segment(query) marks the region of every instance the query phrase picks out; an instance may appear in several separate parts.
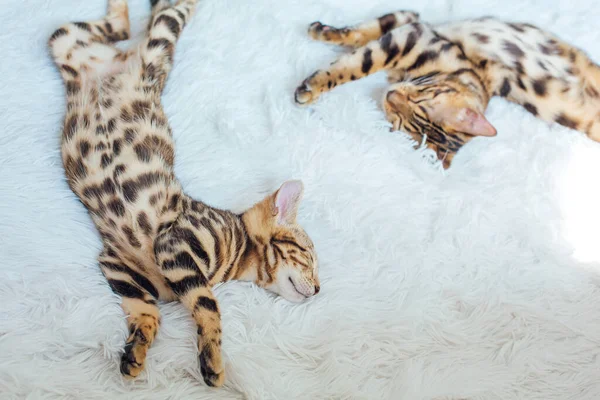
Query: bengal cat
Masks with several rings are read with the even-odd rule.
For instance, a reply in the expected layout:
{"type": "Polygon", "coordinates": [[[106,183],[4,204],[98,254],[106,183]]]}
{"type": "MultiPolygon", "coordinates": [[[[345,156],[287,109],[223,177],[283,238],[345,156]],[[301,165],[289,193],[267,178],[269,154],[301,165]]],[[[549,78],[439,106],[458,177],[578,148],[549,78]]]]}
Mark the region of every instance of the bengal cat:
{"type": "Polygon", "coordinates": [[[342,84],[384,70],[388,71],[388,80],[393,83],[383,98],[383,107],[393,130],[404,130],[420,143],[426,136],[427,146],[435,151],[445,168],[449,167],[456,152],[475,136],[495,136],[497,130],[483,117],[491,96],[501,96],[521,105],[528,111],[544,120],[582,131],[595,141],[600,141],[600,68],[584,52],[529,24],[503,22],[489,17],[449,23],[433,27],[418,20],[418,14],[407,11],[399,11],[353,27],[337,28],[316,22],[310,25],[309,32],[313,39],[357,48],[350,54],[345,54],[326,69],[316,71],[296,89],[295,99],[298,104],[307,104],[314,101],[322,94],[342,84]]]}
{"type": "Polygon", "coordinates": [[[68,23],[54,32],[49,41],[52,55],[66,84],[67,109],[62,136],[62,158],[69,186],[86,207],[101,236],[104,248],[99,257],[100,267],[113,291],[122,297],[122,307],[128,318],[129,334],[120,365],[121,374],[135,378],[143,370],[147,351],[156,336],[160,321],[157,300],[179,300],[190,310],[197,325],[199,362],[204,380],[209,386],[221,386],[225,380],[221,355],[221,328],[219,306],[210,288],[215,284],[233,279],[251,281],[296,303],[318,293],[317,258],[311,240],[295,220],[303,189],[300,181],[286,181],[278,190],[240,215],[217,209],[186,196],[173,171],[174,154],[172,132],[161,105],[161,94],[172,66],[177,39],[194,12],[197,0],[181,0],[172,6],[168,0],[151,0],[152,16],[146,37],[136,49],[122,53],[113,43],[129,37],[128,9],[126,0],[109,0],[107,16],[97,21],[68,23]]]}

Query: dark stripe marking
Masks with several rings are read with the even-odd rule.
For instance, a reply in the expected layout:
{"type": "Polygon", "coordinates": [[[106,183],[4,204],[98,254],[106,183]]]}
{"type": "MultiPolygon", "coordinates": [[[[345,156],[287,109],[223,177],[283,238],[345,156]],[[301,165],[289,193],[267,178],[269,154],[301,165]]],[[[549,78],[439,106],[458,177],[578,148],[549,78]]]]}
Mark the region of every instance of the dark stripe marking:
{"type": "Polygon", "coordinates": [[[78,121],[78,117],[77,115],[73,115],[65,122],[64,133],[67,139],[71,139],[75,133],[77,129],[78,121]]]}
{"type": "Polygon", "coordinates": [[[294,246],[298,248],[302,251],[306,251],[306,248],[303,247],[294,241],[285,239],[281,239],[271,238],[271,242],[274,243],[282,244],[286,244],[294,246]]]}
{"type": "Polygon", "coordinates": [[[85,178],[87,175],[87,169],[83,162],[81,158],[79,158],[75,161],[70,155],[65,162],[65,169],[68,177],[72,179],[74,178],[76,179],[85,178]]]}
{"type": "Polygon", "coordinates": [[[513,56],[518,59],[524,57],[525,53],[523,51],[519,46],[512,42],[506,40],[503,42],[503,46],[506,51],[513,56]]]}
{"type": "MultiPolygon", "coordinates": [[[[178,228],[173,230],[173,235],[179,239],[185,241],[189,246],[192,251],[198,258],[204,262],[207,267],[210,268],[210,260],[209,256],[200,242],[194,233],[189,229],[182,228],[178,228]]],[[[215,237],[215,241],[217,240],[215,237]]]]}
{"type": "Polygon", "coordinates": [[[108,279],[108,282],[111,288],[115,293],[124,297],[133,298],[144,299],[144,294],[141,290],[130,283],[118,280],[108,279]]]}
{"type": "Polygon", "coordinates": [[[204,346],[199,356],[199,358],[201,373],[206,384],[212,387],[215,385],[211,381],[217,377],[213,369],[209,367],[207,361],[212,358],[212,352],[209,346],[204,346]]]}
{"type": "Polygon", "coordinates": [[[393,37],[391,33],[386,33],[380,40],[381,48],[387,55],[384,65],[388,65],[400,52],[397,44],[393,41],[393,37]]]}
{"type": "Polygon", "coordinates": [[[378,18],[378,19],[380,27],[382,34],[385,34],[391,30],[395,27],[397,21],[395,15],[391,13],[390,13],[378,18]]]}
{"type": "Polygon", "coordinates": [[[220,240],[215,230],[211,224],[210,223],[208,219],[202,219],[201,221],[201,225],[205,228],[214,239],[214,253],[217,261],[222,259],[221,255],[221,251],[220,240]]]}
{"type": "Polygon", "coordinates": [[[125,213],[125,208],[123,202],[119,199],[114,199],[107,204],[108,208],[116,215],[120,217],[124,215],[125,213]]]}
{"type": "Polygon", "coordinates": [[[573,129],[577,129],[578,123],[563,113],[561,113],[556,117],[555,121],[560,124],[569,128],[573,129]]]}
{"type": "Polygon", "coordinates": [[[137,135],[137,132],[132,128],[127,128],[124,133],[124,137],[127,142],[129,143],[133,143],[134,140],[137,135]]]}
{"type": "Polygon", "coordinates": [[[149,221],[148,217],[146,213],[142,211],[138,214],[137,219],[138,224],[142,230],[146,235],[150,235],[152,231],[152,228],[149,221]]]}
{"type": "Polygon", "coordinates": [[[179,23],[176,19],[168,15],[162,14],[156,20],[154,24],[155,28],[159,23],[164,22],[172,33],[177,37],[179,36],[181,28],[180,29],[179,23]]]}
{"type": "Polygon", "coordinates": [[[364,74],[367,74],[371,69],[373,65],[372,54],[372,50],[368,48],[364,51],[362,65],[361,69],[364,74]]]}
{"type": "Polygon", "coordinates": [[[500,92],[500,96],[505,97],[510,93],[511,89],[510,83],[508,79],[509,78],[505,78],[501,87],[500,92]]]}
{"type": "Polygon", "coordinates": [[[196,305],[196,309],[201,308],[203,308],[213,312],[218,312],[217,304],[216,301],[208,297],[204,296],[200,296],[197,300],[196,305]]]}
{"type": "Polygon", "coordinates": [[[53,41],[57,39],[57,38],[68,34],[68,31],[64,28],[60,27],[62,28],[57,29],[52,35],[51,34],[50,41],[53,41]]]}
{"type": "Polygon", "coordinates": [[[100,263],[109,269],[119,272],[123,272],[129,274],[136,283],[144,289],[151,295],[158,300],[159,295],[158,291],[152,283],[145,277],[137,272],[133,270],[128,267],[113,263],[105,262],[100,263]]]}
{"type": "Polygon", "coordinates": [[[207,282],[203,276],[198,274],[193,276],[184,278],[181,280],[174,282],[167,279],[167,281],[172,290],[179,296],[183,295],[188,291],[193,288],[205,286],[207,282]]]}
{"type": "Polygon", "coordinates": [[[542,79],[538,79],[540,80],[533,80],[532,82],[532,86],[535,92],[538,96],[545,96],[547,92],[546,84],[546,80],[542,79]]]}
{"type": "Polygon", "coordinates": [[[182,268],[194,271],[200,271],[198,266],[192,257],[188,252],[183,251],[177,254],[173,260],[165,260],[162,264],[162,268],[166,270],[172,270],[178,268],[182,268]]]}
{"type": "Polygon", "coordinates": [[[523,104],[523,107],[528,111],[534,115],[537,115],[538,113],[537,108],[532,104],[527,102],[523,104]]]}
{"type": "Polygon", "coordinates": [[[150,49],[160,47],[164,47],[165,49],[169,49],[172,47],[172,43],[167,39],[165,38],[161,38],[159,39],[151,39],[148,43],[147,47],[150,49]]]}
{"type": "Polygon", "coordinates": [[[101,167],[104,169],[112,163],[112,157],[111,157],[106,153],[102,155],[101,160],[101,167]]]}
{"type": "Polygon", "coordinates": [[[415,46],[418,38],[417,34],[415,31],[411,31],[407,37],[407,42],[406,40],[405,46],[402,52],[402,56],[404,56],[408,54],[415,46]]]}
{"type": "Polygon", "coordinates": [[[122,188],[125,199],[129,202],[133,202],[137,199],[138,191],[149,187],[156,183],[160,180],[166,181],[166,177],[163,173],[159,172],[147,172],[149,173],[144,173],[138,176],[137,179],[131,179],[124,182],[123,181],[122,188]]]}
{"type": "Polygon", "coordinates": [[[91,28],[89,24],[85,22],[74,22],[73,24],[79,28],[86,31],[91,32],[91,28]]]}
{"type": "Polygon", "coordinates": [[[66,82],[66,89],[67,95],[73,95],[77,94],[80,90],[80,83],[77,81],[70,80],[66,82]]]}
{"type": "Polygon", "coordinates": [[[139,248],[141,247],[141,244],[135,235],[131,227],[127,226],[123,226],[122,229],[123,232],[126,236],[129,243],[130,244],[134,247],[139,248]]]}
{"type": "Polygon", "coordinates": [[[425,51],[419,55],[415,61],[407,70],[411,70],[416,69],[431,61],[432,61],[438,58],[438,53],[434,51],[425,51]]]}
{"type": "Polygon", "coordinates": [[[90,143],[86,140],[81,140],[79,144],[79,147],[82,157],[86,157],[88,155],[91,148],[91,147],[90,143]]]}
{"type": "Polygon", "coordinates": [[[77,71],[73,68],[70,66],[66,64],[61,65],[61,69],[70,75],[74,78],[75,78],[79,75],[77,71]]]}
{"type": "Polygon", "coordinates": [[[134,150],[136,154],[139,161],[147,163],[150,161],[151,157],[151,153],[149,147],[144,144],[137,144],[134,146],[134,150]]]}

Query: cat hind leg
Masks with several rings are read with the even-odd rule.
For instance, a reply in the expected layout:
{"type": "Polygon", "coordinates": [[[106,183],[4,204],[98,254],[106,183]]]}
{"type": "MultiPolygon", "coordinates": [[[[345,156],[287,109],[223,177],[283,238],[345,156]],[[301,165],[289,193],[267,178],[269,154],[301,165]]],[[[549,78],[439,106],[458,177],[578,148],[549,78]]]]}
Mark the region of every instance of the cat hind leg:
{"type": "Polygon", "coordinates": [[[313,39],[339,45],[355,47],[361,47],[365,45],[369,42],[377,39],[393,29],[412,22],[416,22],[420,17],[417,13],[409,11],[398,11],[398,12],[387,14],[376,19],[361,23],[355,26],[338,28],[324,24],[318,21],[314,22],[309,26],[308,33],[313,39]]]}

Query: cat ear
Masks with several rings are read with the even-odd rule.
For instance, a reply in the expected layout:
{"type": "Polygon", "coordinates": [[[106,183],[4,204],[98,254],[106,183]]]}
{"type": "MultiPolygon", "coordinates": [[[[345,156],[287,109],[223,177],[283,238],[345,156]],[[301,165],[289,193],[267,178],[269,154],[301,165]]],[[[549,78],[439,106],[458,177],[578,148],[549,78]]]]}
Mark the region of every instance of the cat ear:
{"type": "Polygon", "coordinates": [[[444,107],[442,104],[432,110],[429,115],[435,122],[459,132],[475,136],[484,136],[489,137],[497,135],[496,129],[489,123],[483,114],[470,108],[463,107],[463,108],[444,107]]]}
{"type": "Polygon", "coordinates": [[[454,117],[449,120],[451,126],[457,131],[475,136],[484,136],[489,137],[496,136],[497,132],[495,128],[489,123],[483,114],[476,111],[470,108],[460,108],[454,117]]]}
{"type": "Polygon", "coordinates": [[[386,100],[392,105],[398,107],[407,103],[407,97],[403,95],[401,95],[398,91],[394,90],[390,91],[386,94],[386,100]]]}
{"type": "Polygon", "coordinates": [[[299,180],[293,180],[284,182],[275,194],[274,207],[274,215],[276,216],[278,224],[291,224],[295,223],[299,205],[303,192],[303,183],[299,180]]]}

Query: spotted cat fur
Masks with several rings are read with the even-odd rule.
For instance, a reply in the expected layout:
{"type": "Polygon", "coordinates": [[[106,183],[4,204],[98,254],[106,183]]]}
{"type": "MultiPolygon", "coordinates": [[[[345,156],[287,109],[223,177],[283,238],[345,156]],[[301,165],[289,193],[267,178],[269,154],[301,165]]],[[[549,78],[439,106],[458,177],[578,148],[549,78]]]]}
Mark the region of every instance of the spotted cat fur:
{"type": "Polygon", "coordinates": [[[313,39],[355,48],[350,54],[345,54],[327,68],[316,71],[295,90],[295,101],[302,105],[311,104],[323,94],[342,84],[385,70],[392,85],[383,98],[383,109],[394,130],[406,131],[420,144],[425,136],[427,146],[435,151],[445,168],[449,167],[453,158],[460,148],[475,136],[495,136],[497,131],[485,118],[484,113],[492,96],[501,96],[524,107],[528,111],[546,121],[554,122],[585,133],[594,141],[600,141],[600,68],[582,51],[564,42],[557,37],[530,24],[504,22],[490,17],[454,22],[433,26],[420,21],[418,14],[408,11],[400,11],[351,27],[337,28],[317,22],[310,25],[309,34],[313,39]]]}
{"type": "Polygon", "coordinates": [[[174,6],[167,0],[151,0],[152,16],[145,39],[131,51],[120,51],[112,43],[129,37],[128,7],[126,0],[109,0],[107,17],[96,21],[67,23],[55,31],[49,39],[51,53],[66,85],[67,107],[62,135],[62,158],[68,184],[87,209],[101,236],[103,249],[99,257],[100,267],[113,291],[122,297],[122,307],[128,317],[129,333],[120,365],[121,374],[135,378],[143,370],[148,349],[156,337],[161,320],[157,301],[179,300],[189,309],[197,325],[199,364],[204,381],[211,386],[221,386],[225,378],[221,352],[222,336],[219,306],[211,288],[215,284],[234,279],[251,281],[292,301],[300,301],[319,292],[316,252],[310,238],[295,221],[303,190],[301,181],[288,181],[272,194],[243,213],[237,214],[209,206],[186,195],[173,170],[175,152],[171,129],[161,104],[161,94],[173,65],[176,42],[195,10],[197,0],[180,0],[174,6]]]}

